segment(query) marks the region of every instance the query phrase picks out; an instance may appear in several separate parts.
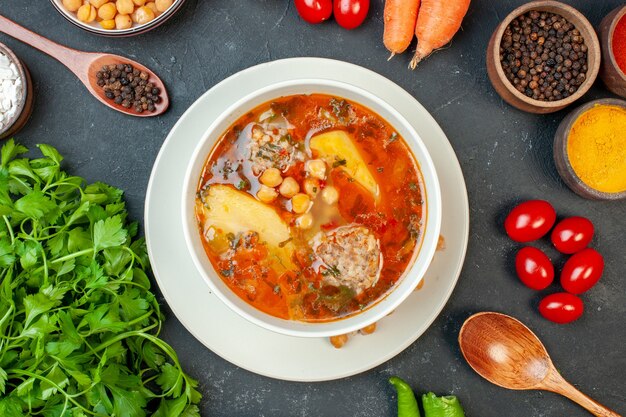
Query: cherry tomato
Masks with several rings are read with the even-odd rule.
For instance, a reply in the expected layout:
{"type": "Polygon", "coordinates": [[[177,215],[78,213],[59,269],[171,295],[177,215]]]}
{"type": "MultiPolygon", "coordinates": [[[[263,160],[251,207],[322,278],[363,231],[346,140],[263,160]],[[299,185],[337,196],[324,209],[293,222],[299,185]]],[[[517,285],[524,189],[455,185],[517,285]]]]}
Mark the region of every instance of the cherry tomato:
{"type": "Polygon", "coordinates": [[[561,273],[560,282],[565,290],[573,294],[580,294],[585,292],[594,286],[598,281],[603,273],[604,265],[603,257],[595,250],[591,248],[586,248],[570,257],[565,264],[561,273]]]}
{"type": "Polygon", "coordinates": [[[536,240],[547,234],[554,224],[556,219],[556,213],[551,204],[546,201],[540,200],[530,200],[520,204],[513,209],[507,217],[504,224],[506,232],[512,240],[519,242],[528,242],[536,240]]]}
{"type": "Polygon", "coordinates": [[[581,317],[584,311],[584,306],[582,300],[577,296],[567,293],[562,292],[553,294],[547,296],[540,302],[539,307],[540,314],[546,319],[556,323],[563,324],[572,322],[581,317]]]}
{"type": "Polygon", "coordinates": [[[537,248],[528,246],[521,249],[517,254],[515,263],[517,274],[521,281],[529,288],[537,290],[542,290],[548,287],[552,282],[554,278],[554,267],[547,255],[537,248]]]}
{"type": "Polygon", "coordinates": [[[298,12],[302,19],[309,23],[316,24],[320,23],[330,18],[333,9],[332,0],[295,0],[295,5],[298,12]]]}
{"type": "Polygon", "coordinates": [[[365,19],[368,13],[370,4],[370,0],[334,0],[334,13],[335,19],[339,25],[346,29],[353,29],[361,25],[365,19]]]}
{"type": "Polygon", "coordinates": [[[565,254],[572,254],[582,250],[591,242],[594,232],[594,227],[591,221],[583,217],[570,217],[558,222],[551,234],[551,240],[556,249],[565,254]]]}

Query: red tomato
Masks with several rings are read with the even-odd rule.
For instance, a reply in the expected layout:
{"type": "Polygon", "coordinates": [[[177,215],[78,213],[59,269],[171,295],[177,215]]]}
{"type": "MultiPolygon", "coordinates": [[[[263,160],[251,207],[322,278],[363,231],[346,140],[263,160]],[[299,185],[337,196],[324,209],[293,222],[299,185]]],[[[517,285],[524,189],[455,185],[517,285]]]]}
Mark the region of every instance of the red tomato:
{"type": "Polygon", "coordinates": [[[553,322],[561,324],[569,323],[574,321],[581,317],[584,311],[584,306],[582,300],[577,296],[567,293],[562,292],[553,294],[547,296],[540,302],[539,307],[540,314],[545,318],[553,322]]]}
{"type": "Polygon", "coordinates": [[[516,268],[517,274],[521,281],[529,288],[537,290],[542,290],[548,287],[552,282],[554,278],[554,267],[547,255],[537,248],[528,246],[521,249],[516,256],[516,268]]]}
{"type": "Polygon", "coordinates": [[[551,237],[552,242],[556,249],[565,254],[572,254],[582,250],[591,242],[594,232],[594,227],[591,221],[583,217],[570,217],[561,221],[557,224],[552,232],[551,237]]]}
{"type": "Polygon", "coordinates": [[[334,15],[336,20],[339,25],[346,29],[353,29],[361,25],[365,19],[368,13],[370,4],[370,0],[334,0],[334,15]]]}
{"type": "Polygon", "coordinates": [[[309,23],[316,24],[320,23],[330,18],[333,9],[332,0],[295,0],[295,5],[298,12],[302,19],[309,23]]]}
{"type": "Polygon", "coordinates": [[[542,200],[530,200],[520,204],[513,209],[507,217],[504,224],[506,232],[512,240],[519,242],[528,242],[536,240],[547,234],[554,224],[556,219],[556,212],[550,203],[542,200]]]}
{"type": "Polygon", "coordinates": [[[561,273],[560,282],[565,290],[573,294],[580,294],[585,292],[594,286],[598,281],[603,273],[604,265],[603,257],[595,249],[587,248],[570,257],[565,264],[561,273]]]}

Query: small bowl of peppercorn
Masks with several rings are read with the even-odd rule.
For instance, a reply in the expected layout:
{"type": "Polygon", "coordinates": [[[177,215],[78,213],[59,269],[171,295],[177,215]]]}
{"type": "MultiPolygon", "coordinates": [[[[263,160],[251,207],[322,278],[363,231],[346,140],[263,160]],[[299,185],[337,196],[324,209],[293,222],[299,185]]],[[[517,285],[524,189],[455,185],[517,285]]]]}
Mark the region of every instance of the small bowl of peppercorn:
{"type": "Polygon", "coordinates": [[[514,107],[527,112],[542,114],[555,112],[564,108],[580,98],[587,92],[598,76],[601,60],[600,43],[592,25],[579,11],[568,5],[555,1],[534,1],[525,4],[512,11],[498,26],[491,37],[487,51],[487,68],[489,77],[494,88],[503,99],[514,107]]]}
{"type": "Polygon", "coordinates": [[[600,38],[602,49],[602,64],[600,72],[600,77],[610,91],[622,97],[626,97],[626,4],[615,9],[604,18],[600,25],[600,38]]]}

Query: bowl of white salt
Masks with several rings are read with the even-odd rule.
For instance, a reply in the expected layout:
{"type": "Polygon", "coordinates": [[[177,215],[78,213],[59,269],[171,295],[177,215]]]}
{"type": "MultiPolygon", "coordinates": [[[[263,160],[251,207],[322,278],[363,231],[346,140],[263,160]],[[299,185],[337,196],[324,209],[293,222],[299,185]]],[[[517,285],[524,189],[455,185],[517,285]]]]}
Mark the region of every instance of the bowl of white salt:
{"type": "Polygon", "coordinates": [[[31,78],[27,68],[14,53],[14,52],[5,45],[0,42],[0,139],[9,138],[20,130],[26,123],[32,112],[34,98],[31,78]]]}

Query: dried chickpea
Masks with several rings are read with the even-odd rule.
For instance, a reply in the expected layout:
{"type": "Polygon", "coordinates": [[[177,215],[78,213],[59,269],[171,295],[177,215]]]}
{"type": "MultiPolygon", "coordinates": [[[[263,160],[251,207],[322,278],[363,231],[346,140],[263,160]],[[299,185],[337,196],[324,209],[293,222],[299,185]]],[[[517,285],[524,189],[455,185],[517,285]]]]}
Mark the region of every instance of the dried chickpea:
{"type": "Polygon", "coordinates": [[[157,9],[159,12],[163,12],[167,10],[173,3],[173,0],[155,0],[155,5],[157,9]]]}
{"type": "Polygon", "coordinates": [[[94,7],[89,4],[84,4],[78,9],[77,14],[77,18],[81,21],[87,23],[94,21],[96,17],[97,11],[94,7]]]}
{"type": "Polygon", "coordinates": [[[376,329],[377,324],[375,323],[373,323],[359,330],[360,333],[364,335],[368,335],[374,333],[376,329]]]}
{"type": "Polygon", "coordinates": [[[308,194],[311,198],[315,198],[320,190],[320,183],[318,179],[314,178],[306,178],[303,183],[303,187],[306,194],[308,194]]]}
{"type": "Polygon", "coordinates": [[[286,198],[290,198],[297,194],[300,190],[299,183],[298,185],[297,181],[292,177],[285,178],[280,186],[279,191],[282,196],[286,198]]]}
{"type": "Polygon", "coordinates": [[[261,201],[265,203],[270,203],[274,201],[278,196],[278,194],[274,188],[268,187],[264,185],[261,185],[261,187],[257,193],[257,198],[261,201]]]}
{"type": "Polygon", "coordinates": [[[348,335],[346,334],[342,334],[344,335],[332,336],[329,338],[330,342],[334,347],[338,349],[343,347],[347,342],[348,340],[348,335]]]}
{"type": "Polygon", "coordinates": [[[75,12],[80,8],[82,4],[81,0],[63,0],[62,3],[63,5],[68,11],[75,12]]]}
{"type": "Polygon", "coordinates": [[[299,228],[304,229],[309,229],[312,227],[313,223],[313,217],[311,213],[305,213],[296,219],[296,224],[299,228]]]}
{"type": "Polygon", "coordinates": [[[294,195],[291,200],[293,212],[300,214],[307,212],[310,207],[311,203],[309,196],[305,194],[299,193],[294,195]]]}
{"type": "Polygon", "coordinates": [[[109,0],[90,0],[91,5],[98,9],[99,8],[103,6],[104,4],[108,3],[109,0]]]}
{"type": "Polygon", "coordinates": [[[99,22],[102,28],[107,30],[111,30],[115,28],[115,20],[111,19],[109,20],[103,20],[99,22]]]}
{"type": "Polygon", "coordinates": [[[318,179],[323,180],[326,178],[326,165],[324,161],[319,159],[314,160],[310,160],[306,162],[305,167],[306,172],[311,176],[318,179]]]}
{"type": "Polygon", "coordinates": [[[136,6],[140,7],[145,5],[146,1],[147,0],[132,0],[135,6],[136,6]]]}
{"type": "Polygon", "coordinates": [[[116,7],[114,3],[106,3],[98,9],[98,17],[99,17],[103,20],[110,20],[114,19],[117,13],[117,11],[116,7]]]}
{"type": "Polygon", "coordinates": [[[322,198],[325,203],[329,205],[335,204],[338,201],[339,197],[339,193],[337,189],[335,187],[331,186],[327,186],[322,190],[321,195],[322,198]]]}
{"type": "Polygon", "coordinates": [[[133,23],[131,17],[127,14],[118,14],[115,18],[116,29],[120,30],[121,29],[127,29],[131,28],[133,23]]]}
{"type": "Polygon", "coordinates": [[[128,15],[129,15],[134,12],[135,6],[132,0],[117,0],[116,3],[116,7],[119,14],[128,15]]]}
{"type": "Polygon", "coordinates": [[[259,179],[261,183],[269,187],[276,187],[282,183],[283,179],[280,171],[276,168],[267,168],[262,174],[259,179]]]}
{"type": "Polygon", "coordinates": [[[155,13],[151,8],[147,6],[144,6],[139,8],[135,11],[136,17],[136,22],[139,24],[143,24],[147,23],[151,21],[156,17],[155,13]]]}
{"type": "Polygon", "coordinates": [[[154,1],[150,2],[147,2],[145,6],[149,8],[154,12],[155,16],[159,14],[160,13],[158,10],[154,1]]]}

